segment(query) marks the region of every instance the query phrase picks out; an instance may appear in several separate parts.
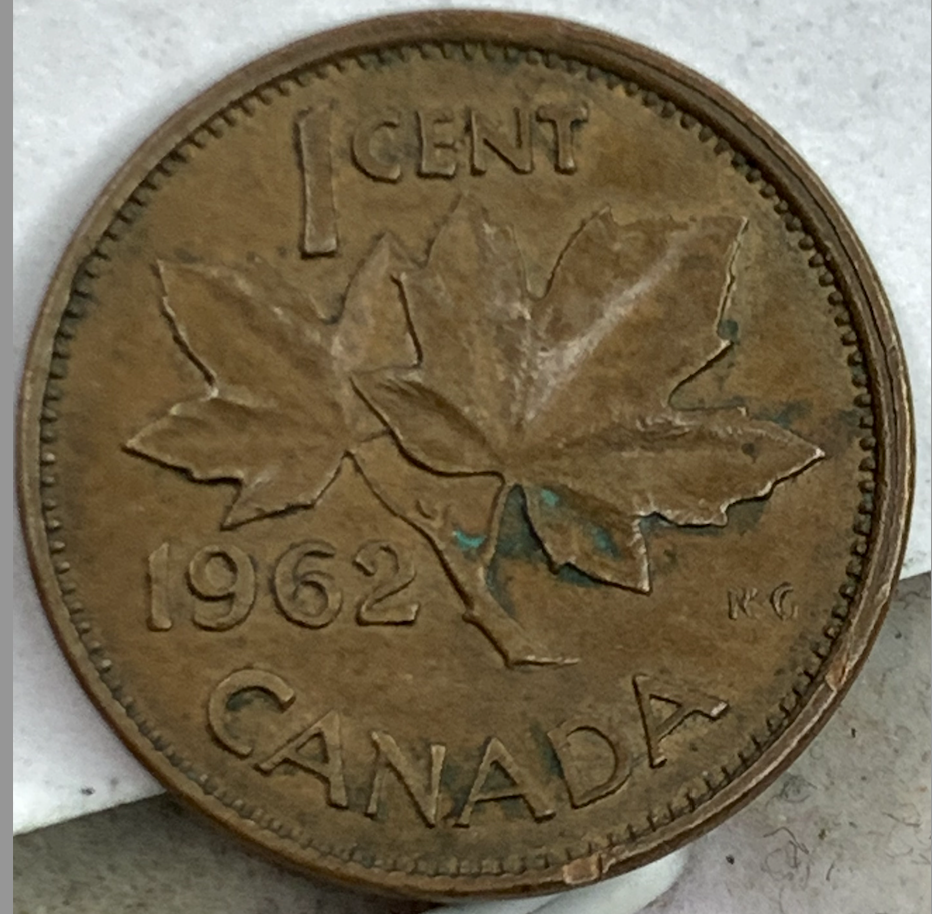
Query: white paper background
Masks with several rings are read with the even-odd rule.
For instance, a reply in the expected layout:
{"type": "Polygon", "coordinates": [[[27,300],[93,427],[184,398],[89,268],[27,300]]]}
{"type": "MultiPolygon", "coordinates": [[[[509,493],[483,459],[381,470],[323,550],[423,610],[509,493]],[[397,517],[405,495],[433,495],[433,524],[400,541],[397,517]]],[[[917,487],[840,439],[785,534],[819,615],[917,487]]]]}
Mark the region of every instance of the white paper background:
{"type": "MultiPolygon", "coordinates": [[[[779,130],[825,181],[857,229],[879,272],[895,310],[910,369],[916,408],[918,456],[916,502],[904,576],[929,569],[930,349],[930,12],[925,0],[878,2],[750,0],[627,0],[623,3],[546,0],[486,3],[476,0],[467,7],[523,10],[572,18],[641,42],[674,57],[724,86],[779,130]]],[[[45,286],[72,231],[111,173],[154,128],[184,102],[232,69],[291,40],[356,18],[407,9],[461,6],[465,4],[347,0],[339,7],[315,3],[204,0],[166,5],[160,0],[22,0],[14,4],[14,376],[18,379],[28,336],[45,286]]],[[[14,550],[14,831],[21,831],[153,793],[158,787],[104,725],[71,676],[45,623],[17,532],[14,550]]]]}

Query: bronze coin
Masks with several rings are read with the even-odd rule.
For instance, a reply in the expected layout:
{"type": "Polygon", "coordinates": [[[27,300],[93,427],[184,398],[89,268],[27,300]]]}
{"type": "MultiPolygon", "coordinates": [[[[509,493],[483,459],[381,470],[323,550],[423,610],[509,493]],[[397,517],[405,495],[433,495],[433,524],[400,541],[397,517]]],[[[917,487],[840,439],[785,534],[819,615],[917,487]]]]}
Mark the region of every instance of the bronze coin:
{"type": "Polygon", "coordinates": [[[632,869],[695,837],[761,790],[806,744],[846,690],[876,634],[900,566],[911,491],[911,415],[903,360],[889,308],[866,254],[826,190],[776,133],[722,90],[660,55],[604,33],[539,17],[445,11],[364,22],[299,42],[231,75],[177,114],[132,156],[89,213],[56,272],[31,343],[20,405],[19,478],[23,523],[37,582],[54,629],[81,682],[124,741],[165,785],[250,842],[316,875],[377,890],[434,898],[558,891],[632,869]]]}

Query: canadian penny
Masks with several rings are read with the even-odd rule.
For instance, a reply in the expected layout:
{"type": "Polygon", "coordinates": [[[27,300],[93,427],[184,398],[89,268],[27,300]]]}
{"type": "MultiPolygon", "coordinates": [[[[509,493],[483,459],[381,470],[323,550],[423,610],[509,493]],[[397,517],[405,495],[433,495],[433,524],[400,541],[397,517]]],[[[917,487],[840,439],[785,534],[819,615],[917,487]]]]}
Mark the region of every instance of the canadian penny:
{"type": "Polygon", "coordinates": [[[433,899],[555,891],[631,870],[702,833],[768,784],[816,733],[860,667],[883,617],[902,554],[911,490],[911,418],[904,364],[888,304],[864,250],[822,185],[774,131],[720,89],[665,57],[610,35],[546,18],[446,11],[365,22],[300,41],[231,75],[174,116],[131,157],[89,213],[56,271],[35,330],[22,388],[18,450],[21,513],[37,583],[56,635],[83,685],[124,741],[166,786],[253,844],[313,874],[366,888],[433,899]]]}

